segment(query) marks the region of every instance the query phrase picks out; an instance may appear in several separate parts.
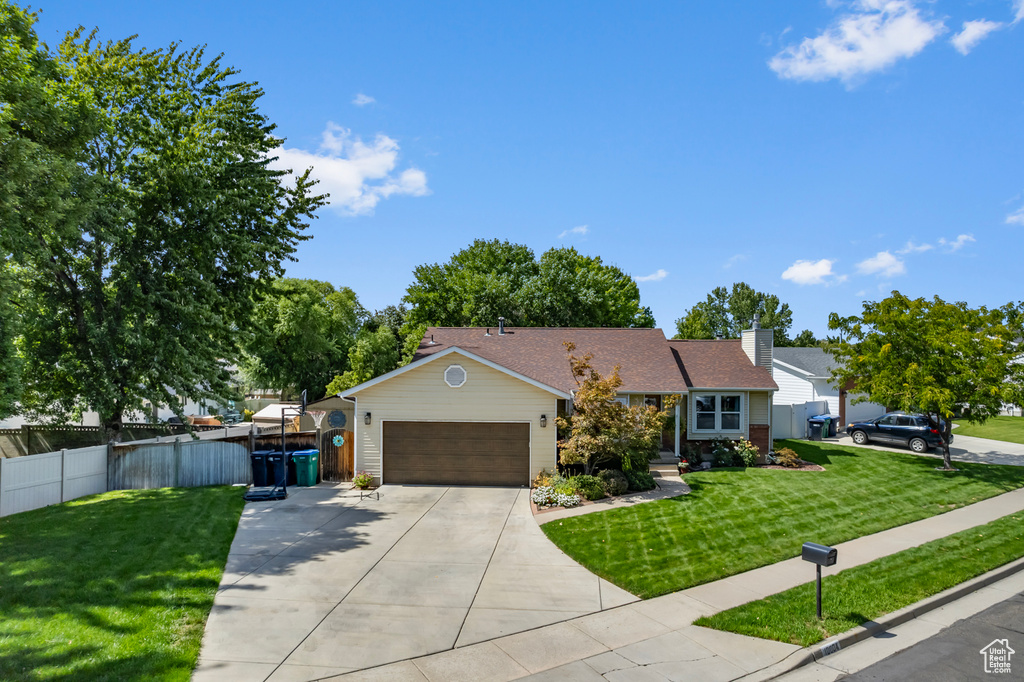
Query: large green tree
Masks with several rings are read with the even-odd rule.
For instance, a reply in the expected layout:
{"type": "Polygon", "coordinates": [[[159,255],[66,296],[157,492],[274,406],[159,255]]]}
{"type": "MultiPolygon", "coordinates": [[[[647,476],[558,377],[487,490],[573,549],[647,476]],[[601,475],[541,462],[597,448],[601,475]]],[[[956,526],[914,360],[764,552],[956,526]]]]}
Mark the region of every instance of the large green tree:
{"type": "Polygon", "coordinates": [[[312,194],[308,170],[289,185],[286,173],[268,168],[272,151],[280,145],[272,125],[256,107],[262,91],[198,48],[136,49],[131,39],[104,43],[79,30],[67,35],[53,55],[37,44],[32,59],[50,61],[82,124],[84,143],[41,140],[41,154],[58,175],[70,167],[77,169],[53,199],[66,204],[47,211],[48,219],[38,224],[16,223],[12,259],[28,276],[20,281],[20,350],[25,362],[23,404],[28,411],[58,417],[82,408],[98,411],[109,439],[117,439],[125,415],[141,408],[144,400],[176,406],[180,397],[210,401],[230,393],[227,362],[238,355],[238,337],[249,325],[253,297],[282,270],[323,198],[312,194]]]}
{"type": "Polygon", "coordinates": [[[942,436],[944,468],[951,469],[949,446],[953,415],[960,413],[973,423],[980,423],[1000,412],[1004,402],[1020,403],[1021,376],[1024,366],[1017,362],[1021,335],[1021,309],[1010,304],[1000,309],[970,308],[964,302],[948,303],[937,297],[911,299],[895,291],[881,302],[865,302],[860,316],[841,317],[834,313],[830,316],[829,328],[839,332],[839,339],[828,346],[838,363],[831,379],[839,386],[852,382],[863,396],[857,400],[868,400],[901,410],[925,413],[933,429],[942,436]]]}
{"type": "Polygon", "coordinates": [[[310,401],[324,397],[327,384],[337,375],[348,369],[348,354],[366,314],[353,291],[345,286],[337,290],[331,283],[314,280],[283,278],[275,281],[269,291],[262,295],[254,310],[251,333],[243,344],[242,370],[247,382],[266,387],[279,387],[293,394],[307,390],[310,401]]]}
{"type": "MultiPolygon", "coordinates": [[[[776,346],[794,345],[788,336],[792,323],[792,313],[788,304],[781,302],[778,296],[757,291],[744,282],[733,283],[731,290],[721,286],[712,290],[705,299],[684,312],[683,316],[676,321],[676,334],[673,338],[684,339],[739,338],[742,331],[751,327],[755,313],[760,313],[760,327],[773,330],[773,339],[776,346]]],[[[808,342],[809,331],[798,336],[802,343],[808,342]]]]}
{"type": "Polygon", "coordinates": [[[404,300],[412,306],[407,319],[413,324],[440,326],[496,326],[498,317],[504,317],[509,326],[651,327],[654,323],[650,310],[640,305],[639,289],[633,279],[614,266],[604,264],[599,257],[584,256],[572,248],[552,248],[537,259],[527,246],[496,240],[477,240],[443,264],[427,264],[417,267],[404,300]]]}
{"type": "Polygon", "coordinates": [[[380,326],[374,331],[365,328],[360,331],[354,344],[349,352],[349,363],[350,369],[335,377],[326,388],[327,394],[335,394],[384,374],[398,367],[401,357],[398,341],[389,326],[380,326]]]}

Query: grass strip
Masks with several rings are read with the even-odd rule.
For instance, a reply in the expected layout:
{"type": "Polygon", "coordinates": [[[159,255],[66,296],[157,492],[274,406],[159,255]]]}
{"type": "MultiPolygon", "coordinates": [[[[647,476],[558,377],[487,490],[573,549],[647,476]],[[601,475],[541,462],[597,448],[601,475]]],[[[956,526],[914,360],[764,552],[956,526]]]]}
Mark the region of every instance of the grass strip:
{"type": "Polygon", "coordinates": [[[966,420],[956,420],[957,427],[953,433],[954,439],[953,446],[956,446],[956,436],[965,436],[983,438],[1020,444],[1024,444],[1024,417],[1018,417],[1002,415],[991,418],[982,424],[972,424],[966,420]]]}
{"type": "Polygon", "coordinates": [[[599,576],[640,597],[648,598],[690,587],[797,556],[804,541],[833,545],[956,509],[1024,486],[1024,467],[958,463],[956,472],[936,471],[937,460],[908,452],[893,452],[807,441],[782,441],[777,444],[792,447],[802,458],[823,465],[825,472],[758,469],[716,469],[684,475],[692,493],[683,496],[549,522],[541,526],[544,533],[569,556],[599,576]]]}
{"type": "MultiPolygon", "coordinates": [[[[813,581],[766,598],[699,619],[695,624],[736,633],[805,646],[811,645],[924,599],[1024,556],[1024,514],[1017,513],[980,526],[825,577],[822,582],[823,620],[817,620],[815,586],[813,581]]],[[[813,566],[808,564],[808,574],[813,576],[813,566]]]]}
{"type": "Polygon", "coordinates": [[[208,488],[114,491],[0,519],[0,680],[189,680],[198,657],[202,636],[244,503],[242,487],[212,487],[208,488]]]}

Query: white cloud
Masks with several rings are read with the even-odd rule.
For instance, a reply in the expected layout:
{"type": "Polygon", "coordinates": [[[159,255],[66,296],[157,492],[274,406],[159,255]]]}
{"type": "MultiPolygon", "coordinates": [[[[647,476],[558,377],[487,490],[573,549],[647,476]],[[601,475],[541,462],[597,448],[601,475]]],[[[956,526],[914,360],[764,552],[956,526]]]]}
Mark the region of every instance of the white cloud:
{"type": "Polygon", "coordinates": [[[737,254],[732,256],[727,260],[723,266],[724,269],[729,269],[735,265],[748,259],[749,256],[746,254],[737,254]]]}
{"type": "Polygon", "coordinates": [[[1013,23],[1015,24],[1023,20],[1024,20],[1024,0],[1014,0],[1013,6],[1014,8],[1014,19],[1013,23]]]}
{"type": "Polygon", "coordinates": [[[835,261],[828,259],[822,259],[817,261],[799,260],[784,271],[781,276],[783,280],[788,280],[800,285],[827,284],[827,278],[833,277],[838,281],[843,281],[846,277],[836,276],[831,269],[835,261]]]}
{"type": "Polygon", "coordinates": [[[1016,211],[1008,215],[1005,220],[1006,224],[1020,225],[1024,227],[1024,206],[1016,211]]]}
{"type": "Polygon", "coordinates": [[[890,277],[906,273],[905,265],[903,261],[887,251],[883,251],[857,264],[858,271],[863,274],[877,274],[881,276],[890,277]]]}
{"type": "Polygon", "coordinates": [[[990,21],[982,19],[964,22],[962,31],[951,38],[950,42],[961,54],[966,55],[979,43],[992,32],[1003,27],[1004,23],[990,21]]]}
{"type": "Polygon", "coordinates": [[[859,77],[887,68],[901,59],[914,56],[946,30],[942,20],[930,21],[924,18],[912,0],[854,0],[853,11],[842,16],[818,36],[804,39],[800,44],[787,47],[769,61],[769,67],[781,77],[801,81],[820,81],[837,78],[849,85],[859,77]]]}
{"type": "Polygon", "coordinates": [[[939,245],[947,247],[951,253],[958,250],[968,243],[974,242],[976,241],[972,234],[961,234],[954,240],[950,241],[943,238],[939,238],[939,245]]]}
{"type": "Polygon", "coordinates": [[[589,231],[588,225],[582,225],[566,230],[565,230],[558,235],[558,239],[563,239],[568,236],[572,235],[576,235],[583,236],[587,235],[589,231]]]}
{"type": "Polygon", "coordinates": [[[321,182],[314,190],[330,194],[329,205],[346,215],[370,215],[381,200],[394,195],[424,196],[430,194],[425,173],[413,167],[395,174],[399,147],[396,141],[384,135],[377,135],[369,144],[346,129],[329,121],[322,135],[321,145],[315,153],[299,149],[277,148],[271,155],[279,157],[270,164],[272,168],[300,172],[312,167],[311,176],[321,182]]]}
{"type": "Polygon", "coordinates": [[[904,247],[896,251],[897,254],[919,253],[928,251],[934,248],[934,246],[930,244],[916,244],[912,241],[908,241],[904,247]]]}
{"type": "Polygon", "coordinates": [[[669,274],[666,270],[662,269],[658,269],[657,271],[647,276],[635,277],[635,281],[639,282],[658,281],[664,280],[669,274]]]}
{"type": "Polygon", "coordinates": [[[367,95],[363,93],[358,93],[352,101],[354,105],[362,107],[376,102],[375,98],[367,95]]]}

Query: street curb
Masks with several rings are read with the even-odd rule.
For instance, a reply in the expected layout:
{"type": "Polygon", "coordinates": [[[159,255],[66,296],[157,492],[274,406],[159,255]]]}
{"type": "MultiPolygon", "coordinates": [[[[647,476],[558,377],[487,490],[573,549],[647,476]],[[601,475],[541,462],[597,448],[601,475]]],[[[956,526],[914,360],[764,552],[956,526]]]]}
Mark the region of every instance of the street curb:
{"type": "Polygon", "coordinates": [[[804,666],[821,660],[830,655],[821,651],[825,646],[838,643],[838,648],[828,653],[836,653],[852,645],[915,619],[1001,580],[1024,570],[1024,558],[1020,558],[937,594],[881,617],[878,621],[869,621],[838,636],[794,652],[777,663],[739,678],[744,682],[758,682],[770,680],[804,666]]]}

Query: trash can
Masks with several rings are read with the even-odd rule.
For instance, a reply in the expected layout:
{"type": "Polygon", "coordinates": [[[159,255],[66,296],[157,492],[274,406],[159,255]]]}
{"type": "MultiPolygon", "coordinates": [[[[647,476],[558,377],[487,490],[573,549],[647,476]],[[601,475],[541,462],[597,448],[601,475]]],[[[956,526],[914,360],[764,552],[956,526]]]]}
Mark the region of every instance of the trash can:
{"type": "Polygon", "coordinates": [[[293,452],[291,456],[295,464],[297,485],[305,487],[316,485],[319,450],[312,449],[293,452]]]}
{"type": "Polygon", "coordinates": [[[838,418],[830,414],[822,414],[811,417],[811,419],[820,420],[822,423],[822,428],[821,433],[822,437],[835,437],[837,434],[838,418]]]}
{"type": "Polygon", "coordinates": [[[251,453],[251,461],[254,487],[261,487],[273,485],[272,477],[268,470],[268,455],[273,454],[273,450],[258,450],[251,453]]]}
{"type": "Polygon", "coordinates": [[[825,421],[819,417],[810,417],[807,421],[808,440],[817,441],[822,440],[822,434],[823,436],[822,428],[825,424],[825,421]]]}
{"type": "Polygon", "coordinates": [[[281,486],[291,482],[287,480],[288,476],[288,466],[286,462],[287,458],[280,450],[268,451],[267,457],[268,485],[277,486],[281,486]]]}

